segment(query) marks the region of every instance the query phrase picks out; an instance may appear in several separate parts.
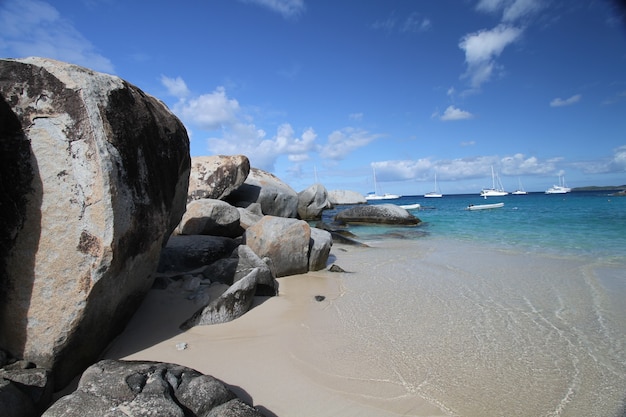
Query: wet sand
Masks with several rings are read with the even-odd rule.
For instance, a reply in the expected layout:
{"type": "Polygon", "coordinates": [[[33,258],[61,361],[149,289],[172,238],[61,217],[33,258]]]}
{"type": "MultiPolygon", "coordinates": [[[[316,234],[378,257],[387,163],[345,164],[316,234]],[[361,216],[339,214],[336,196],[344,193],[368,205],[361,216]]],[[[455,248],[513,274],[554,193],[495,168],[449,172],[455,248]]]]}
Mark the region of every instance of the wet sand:
{"type": "Polygon", "coordinates": [[[624,265],[500,250],[442,240],[378,241],[370,249],[334,245],[331,256],[347,273],[318,272],[279,279],[279,296],[260,300],[250,312],[231,323],[196,327],[183,333],[177,327],[198,308],[179,287],[151,291],[127,329],[108,350],[106,358],[165,361],[185,365],[221,379],[241,397],[269,416],[482,416],[556,416],[621,415],[626,387],[626,308],[621,301],[626,292],[623,276],[624,265]],[[179,343],[186,343],[187,349],[177,350],[179,343]],[[317,294],[326,297],[322,302],[315,301],[317,294]]]}

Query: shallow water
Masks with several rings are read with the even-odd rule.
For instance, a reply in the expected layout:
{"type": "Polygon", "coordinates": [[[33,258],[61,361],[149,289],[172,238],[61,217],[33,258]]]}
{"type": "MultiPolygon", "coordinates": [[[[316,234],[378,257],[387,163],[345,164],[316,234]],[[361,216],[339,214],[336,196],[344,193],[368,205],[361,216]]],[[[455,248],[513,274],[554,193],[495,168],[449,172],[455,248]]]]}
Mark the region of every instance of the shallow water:
{"type": "MultiPolygon", "coordinates": [[[[401,231],[403,240],[388,238],[389,228],[353,228],[372,248],[333,248],[337,264],[351,273],[342,274],[343,295],[330,303],[337,318],[331,331],[335,333],[334,341],[319,342],[316,356],[304,359],[317,365],[323,384],[381,409],[392,409],[402,415],[426,415],[411,406],[421,397],[440,409],[442,415],[475,416],[626,416],[626,269],[624,235],[614,231],[624,227],[624,199],[609,209],[599,200],[582,209],[572,205],[568,214],[558,204],[567,204],[567,199],[549,201],[543,215],[529,203],[518,203],[516,210],[481,213],[469,212],[449,214],[443,209],[431,214],[425,237],[422,228],[401,231]],[[547,229],[556,212],[568,220],[562,225],[547,229]],[[484,227],[500,229],[485,235],[484,227]]],[[[424,221],[427,211],[417,213],[424,221]]]]}

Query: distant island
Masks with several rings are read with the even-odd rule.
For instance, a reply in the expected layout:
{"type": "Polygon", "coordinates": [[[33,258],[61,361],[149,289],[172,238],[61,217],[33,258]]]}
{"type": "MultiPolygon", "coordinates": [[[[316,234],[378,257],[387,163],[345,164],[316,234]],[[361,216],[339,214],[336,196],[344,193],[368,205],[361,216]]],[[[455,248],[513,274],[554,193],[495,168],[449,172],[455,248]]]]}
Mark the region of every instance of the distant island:
{"type": "Polygon", "coordinates": [[[626,185],[622,185],[620,186],[594,186],[580,187],[572,188],[572,192],[598,191],[602,191],[611,192],[613,196],[626,196],[626,185]]]}

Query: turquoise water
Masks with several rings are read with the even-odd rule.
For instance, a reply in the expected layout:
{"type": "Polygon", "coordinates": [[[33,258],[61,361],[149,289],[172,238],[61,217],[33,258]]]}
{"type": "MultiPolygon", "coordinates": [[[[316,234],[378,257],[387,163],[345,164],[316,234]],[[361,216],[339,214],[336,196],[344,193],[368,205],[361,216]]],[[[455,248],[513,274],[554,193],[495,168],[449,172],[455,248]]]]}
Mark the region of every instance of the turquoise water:
{"type": "MultiPolygon", "coordinates": [[[[473,417],[519,416],[626,417],[626,302],[626,198],[597,192],[560,195],[535,194],[484,199],[476,195],[457,195],[434,199],[407,196],[393,202],[399,205],[420,203],[423,209],[411,211],[424,222],[418,227],[350,226],[350,230],[371,247],[337,248],[336,263],[350,273],[342,275],[342,295],[330,304],[336,311],[334,349],[328,348],[326,339],[319,348],[319,356],[310,360],[326,374],[335,376],[327,385],[383,410],[409,416],[439,415],[473,417]],[[465,211],[466,205],[505,202],[502,208],[483,211],[465,211]],[[441,414],[425,414],[416,407],[420,398],[441,409],[441,414]]],[[[339,208],[324,214],[330,220],[339,208]]]]}
{"type": "MultiPolygon", "coordinates": [[[[611,196],[606,192],[575,192],[563,195],[547,195],[539,192],[521,196],[510,195],[485,199],[477,195],[452,195],[441,198],[426,198],[419,196],[406,196],[399,199],[368,204],[387,204],[406,205],[418,203],[422,206],[420,210],[408,210],[424,222],[416,228],[400,227],[374,227],[354,226],[349,229],[363,239],[382,238],[389,236],[409,238],[444,237],[477,242],[498,247],[573,255],[586,255],[597,258],[624,258],[626,251],[626,197],[611,196]],[[503,201],[504,207],[490,210],[474,211],[464,210],[470,204],[489,204],[503,201]]],[[[344,207],[340,207],[325,214],[327,220],[344,207]]]]}

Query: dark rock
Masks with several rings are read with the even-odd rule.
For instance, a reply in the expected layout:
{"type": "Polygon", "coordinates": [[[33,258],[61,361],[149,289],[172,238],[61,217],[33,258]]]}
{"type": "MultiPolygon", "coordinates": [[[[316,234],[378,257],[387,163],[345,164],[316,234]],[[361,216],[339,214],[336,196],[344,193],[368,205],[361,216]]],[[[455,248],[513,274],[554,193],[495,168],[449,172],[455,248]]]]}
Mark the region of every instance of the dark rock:
{"type": "Polygon", "coordinates": [[[324,301],[326,297],[322,295],[317,295],[314,297],[317,302],[319,302],[324,301]]]}
{"type": "Polygon", "coordinates": [[[10,380],[20,391],[27,395],[32,405],[41,413],[51,402],[54,389],[53,382],[49,370],[41,368],[29,368],[27,369],[18,369],[14,370],[0,369],[0,379],[10,380]]]}
{"type": "Polygon", "coordinates": [[[348,223],[392,224],[403,225],[417,225],[422,221],[411,214],[405,209],[393,204],[377,204],[375,205],[367,205],[351,207],[336,214],[334,219],[348,223]]]}
{"type": "Polygon", "coordinates": [[[183,330],[187,330],[197,325],[209,325],[229,322],[245,314],[251,308],[256,290],[258,275],[258,270],[256,268],[246,276],[232,285],[218,298],[200,309],[189,319],[179,326],[183,330]]]}
{"type": "Polygon", "coordinates": [[[210,415],[241,417],[258,417],[263,415],[251,407],[226,406],[238,398],[222,382],[211,376],[202,374],[195,370],[178,365],[158,362],[143,362],[104,360],[88,368],[83,374],[75,392],[60,399],[44,413],[42,417],[76,417],[125,416],[130,415],[139,417],[158,416],[202,417],[210,415]],[[219,413],[219,410],[232,410],[232,414],[219,413]]]}
{"type": "Polygon", "coordinates": [[[330,272],[342,272],[340,273],[346,272],[345,270],[335,264],[333,264],[329,269],[330,272]]]}
{"type": "Polygon", "coordinates": [[[190,271],[212,263],[225,257],[228,257],[239,243],[235,240],[227,237],[196,235],[187,236],[181,235],[179,236],[171,236],[166,245],[162,250],[158,270],[159,272],[172,271],[190,271]]]}
{"type": "Polygon", "coordinates": [[[31,399],[23,392],[11,381],[1,378],[0,379],[0,416],[5,417],[37,417],[39,414],[31,399]]]}

